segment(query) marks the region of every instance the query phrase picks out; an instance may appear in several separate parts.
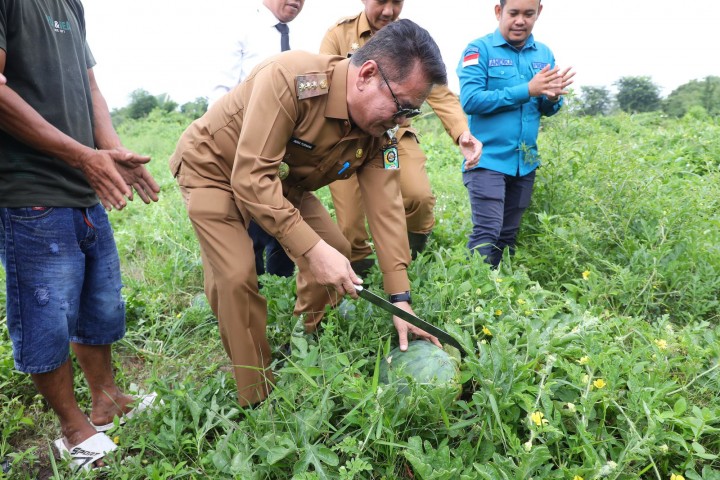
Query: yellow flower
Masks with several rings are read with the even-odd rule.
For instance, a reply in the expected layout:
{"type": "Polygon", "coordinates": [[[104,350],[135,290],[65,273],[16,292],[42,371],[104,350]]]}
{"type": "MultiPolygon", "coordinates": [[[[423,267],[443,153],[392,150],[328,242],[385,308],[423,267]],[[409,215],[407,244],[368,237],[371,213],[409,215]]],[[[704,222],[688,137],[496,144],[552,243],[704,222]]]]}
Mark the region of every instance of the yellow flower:
{"type": "Polygon", "coordinates": [[[566,407],[568,410],[569,411],[573,413],[576,412],[576,407],[574,403],[572,403],[568,402],[567,404],[566,402],[566,407]]]}
{"type": "Polygon", "coordinates": [[[666,340],[662,339],[655,339],[654,342],[659,349],[662,350],[663,350],[667,349],[668,345],[666,340]]]}
{"type": "Polygon", "coordinates": [[[503,311],[501,309],[497,309],[495,312],[495,315],[498,316],[502,315],[503,311]]]}
{"type": "Polygon", "coordinates": [[[492,336],[492,333],[487,326],[483,326],[482,329],[482,333],[486,335],[487,336],[492,336]]]}
{"type": "Polygon", "coordinates": [[[585,365],[589,362],[590,358],[587,355],[580,358],[577,363],[581,365],[585,365]]]}
{"type": "Polygon", "coordinates": [[[120,441],[120,437],[119,436],[115,436],[113,439],[113,442],[117,445],[118,445],[120,441]]]}
{"type": "Polygon", "coordinates": [[[501,278],[497,278],[494,280],[498,283],[502,283],[503,281],[503,279],[501,278]]]}
{"type": "Polygon", "coordinates": [[[462,322],[463,321],[459,318],[455,320],[456,325],[457,324],[461,324],[462,322]]]}
{"type": "Polygon", "coordinates": [[[590,276],[591,272],[588,270],[582,272],[582,276],[583,280],[588,280],[588,279],[590,276]]]}
{"type": "Polygon", "coordinates": [[[541,426],[547,424],[548,424],[548,420],[544,419],[544,415],[541,411],[537,411],[533,413],[530,416],[531,421],[535,423],[537,426],[541,426]]]}
{"type": "Polygon", "coordinates": [[[675,473],[671,474],[670,480],[685,480],[684,476],[677,474],[673,474],[675,473]]]}
{"type": "Polygon", "coordinates": [[[598,389],[600,389],[604,388],[607,384],[602,378],[599,378],[593,381],[593,386],[598,389]]]}
{"type": "Polygon", "coordinates": [[[517,304],[522,305],[523,305],[527,302],[524,299],[520,298],[518,299],[517,300],[517,304]]]}
{"type": "Polygon", "coordinates": [[[573,480],[584,480],[584,478],[582,476],[576,475],[573,478],[573,480]]]}

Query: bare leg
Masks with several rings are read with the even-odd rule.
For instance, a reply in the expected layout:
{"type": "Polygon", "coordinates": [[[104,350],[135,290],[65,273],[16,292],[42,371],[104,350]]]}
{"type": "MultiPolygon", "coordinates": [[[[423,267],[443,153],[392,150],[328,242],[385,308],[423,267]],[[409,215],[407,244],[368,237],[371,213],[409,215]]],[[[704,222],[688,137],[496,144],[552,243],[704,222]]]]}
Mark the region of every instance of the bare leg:
{"type": "Polygon", "coordinates": [[[87,345],[72,343],[71,345],[89,386],[92,398],[92,407],[90,418],[94,425],[102,425],[112,422],[115,415],[121,416],[123,413],[127,413],[133,407],[128,405],[135,400],[134,397],[124,394],[115,383],[112,370],[111,355],[111,345],[87,345]]]}
{"type": "MultiPolygon", "coordinates": [[[[39,374],[31,374],[32,379],[39,392],[47,401],[59,419],[63,437],[68,448],[78,445],[96,433],[95,429],[88,421],[86,416],[79,408],[74,395],[72,366],[69,360],[58,368],[50,372],[39,374]]],[[[96,466],[103,466],[103,461],[96,461],[96,466]]]]}

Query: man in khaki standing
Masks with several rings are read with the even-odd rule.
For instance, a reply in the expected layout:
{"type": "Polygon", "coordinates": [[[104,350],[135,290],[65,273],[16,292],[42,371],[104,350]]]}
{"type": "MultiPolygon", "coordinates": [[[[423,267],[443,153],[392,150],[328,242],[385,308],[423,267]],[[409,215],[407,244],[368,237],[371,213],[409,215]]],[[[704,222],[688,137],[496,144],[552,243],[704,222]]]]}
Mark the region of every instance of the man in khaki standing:
{"type": "MultiPolygon", "coordinates": [[[[402,195],[404,204],[409,242],[413,258],[424,249],[435,222],[434,213],[435,197],[432,192],[426,169],[426,157],[419,144],[418,135],[407,117],[396,133],[402,195]]],[[[362,0],[365,9],[357,15],[345,18],[328,30],[321,44],[320,53],[345,56],[350,56],[382,28],[398,19],[404,4],[404,0],[362,0]]],[[[351,259],[353,267],[362,277],[374,263],[369,257],[372,252],[365,224],[365,214],[363,206],[366,200],[361,194],[356,177],[333,183],[330,188],[339,226],[352,248],[351,259]]],[[[436,85],[426,100],[441,120],[446,131],[458,146],[466,161],[472,165],[478,162],[483,145],[471,135],[466,117],[455,94],[450,91],[446,85],[436,85]]]]}
{"type": "MultiPolygon", "coordinates": [[[[287,51],[260,64],[241,84],[215,103],[204,116],[192,123],[181,137],[170,161],[171,172],[185,193],[189,216],[199,241],[206,278],[206,295],[218,320],[223,345],[231,360],[241,406],[261,402],[272,391],[271,352],[266,335],[267,301],[259,294],[250,238],[247,229],[251,219],[278,240],[298,266],[295,315],[304,320],[306,331],[315,331],[327,305],[335,306],[345,294],[357,299],[355,286],[361,282],[349,265],[350,246],[313,191],[338,180],[356,175],[367,202],[367,213],[379,243],[378,256],[384,275],[384,289],[399,308],[412,312],[407,269],[410,259],[397,169],[387,167],[378,152],[394,148],[385,132],[402,123],[421,105],[434,85],[447,83],[447,73],[438,48],[426,30],[405,19],[381,30],[351,58],[287,51]]],[[[407,348],[410,333],[438,343],[436,338],[393,316],[401,350],[407,348]]]]}

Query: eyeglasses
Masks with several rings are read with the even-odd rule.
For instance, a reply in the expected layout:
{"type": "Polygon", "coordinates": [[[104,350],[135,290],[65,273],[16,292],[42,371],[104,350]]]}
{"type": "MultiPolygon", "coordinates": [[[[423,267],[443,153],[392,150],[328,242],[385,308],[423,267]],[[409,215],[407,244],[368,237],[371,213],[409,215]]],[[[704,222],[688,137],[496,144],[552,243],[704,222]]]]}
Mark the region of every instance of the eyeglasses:
{"type": "Polygon", "coordinates": [[[397,112],[393,115],[393,119],[397,119],[401,117],[408,119],[410,119],[419,115],[422,113],[420,109],[416,108],[412,108],[402,107],[393,91],[392,90],[387,79],[382,70],[379,64],[376,63],[381,76],[385,82],[392,97],[397,107],[397,112]]]}

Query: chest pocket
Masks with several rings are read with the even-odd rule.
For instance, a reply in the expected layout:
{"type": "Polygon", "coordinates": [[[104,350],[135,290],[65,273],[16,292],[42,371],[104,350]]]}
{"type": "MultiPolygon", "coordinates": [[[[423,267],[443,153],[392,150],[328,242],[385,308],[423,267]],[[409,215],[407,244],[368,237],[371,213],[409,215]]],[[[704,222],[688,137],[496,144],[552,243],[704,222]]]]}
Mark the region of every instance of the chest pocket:
{"type": "Polygon", "coordinates": [[[379,143],[376,138],[361,143],[353,142],[349,142],[342,148],[332,164],[330,164],[328,169],[323,172],[324,176],[323,181],[328,184],[338,180],[343,180],[349,178],[368,162],[379,156],[379,143]]]}
{"type": "Polygon", "coordinates": [[[513,66],[496,66],[498,67],[493,67],[488,70],[488,90],[495,90],[507,87],[513,86],[519,83],[519,75],[517,69],[513,66]]]}
{"type": "Polygon", "coordinates": [[[323,181],[328,184],[338,180],[346,179],[353,175],[363,163],[367,157],[366,148],[360,148],[356,145],[348,145],[339,152],[339,156],[334,157],[335,159],[333,163],[329,164],[327,170],[323,171],[324,177],[323,181]]]}
{"type": "Polygon", "coordinates": [[[354,155],[356,149],[354,142],[344,142],[327,149],[320,145],[311,151],[292,145],[288,145],[285,161],[290,167],[290,174],[288,180],[289,185],[298,187],[307,191],[313,191],[338,179],[345,178],[353,173],[361,163],[361,159],[356,159],[354,155]],[[339,170],[343,170],[342,174],[338,175],[339,170]]]}

